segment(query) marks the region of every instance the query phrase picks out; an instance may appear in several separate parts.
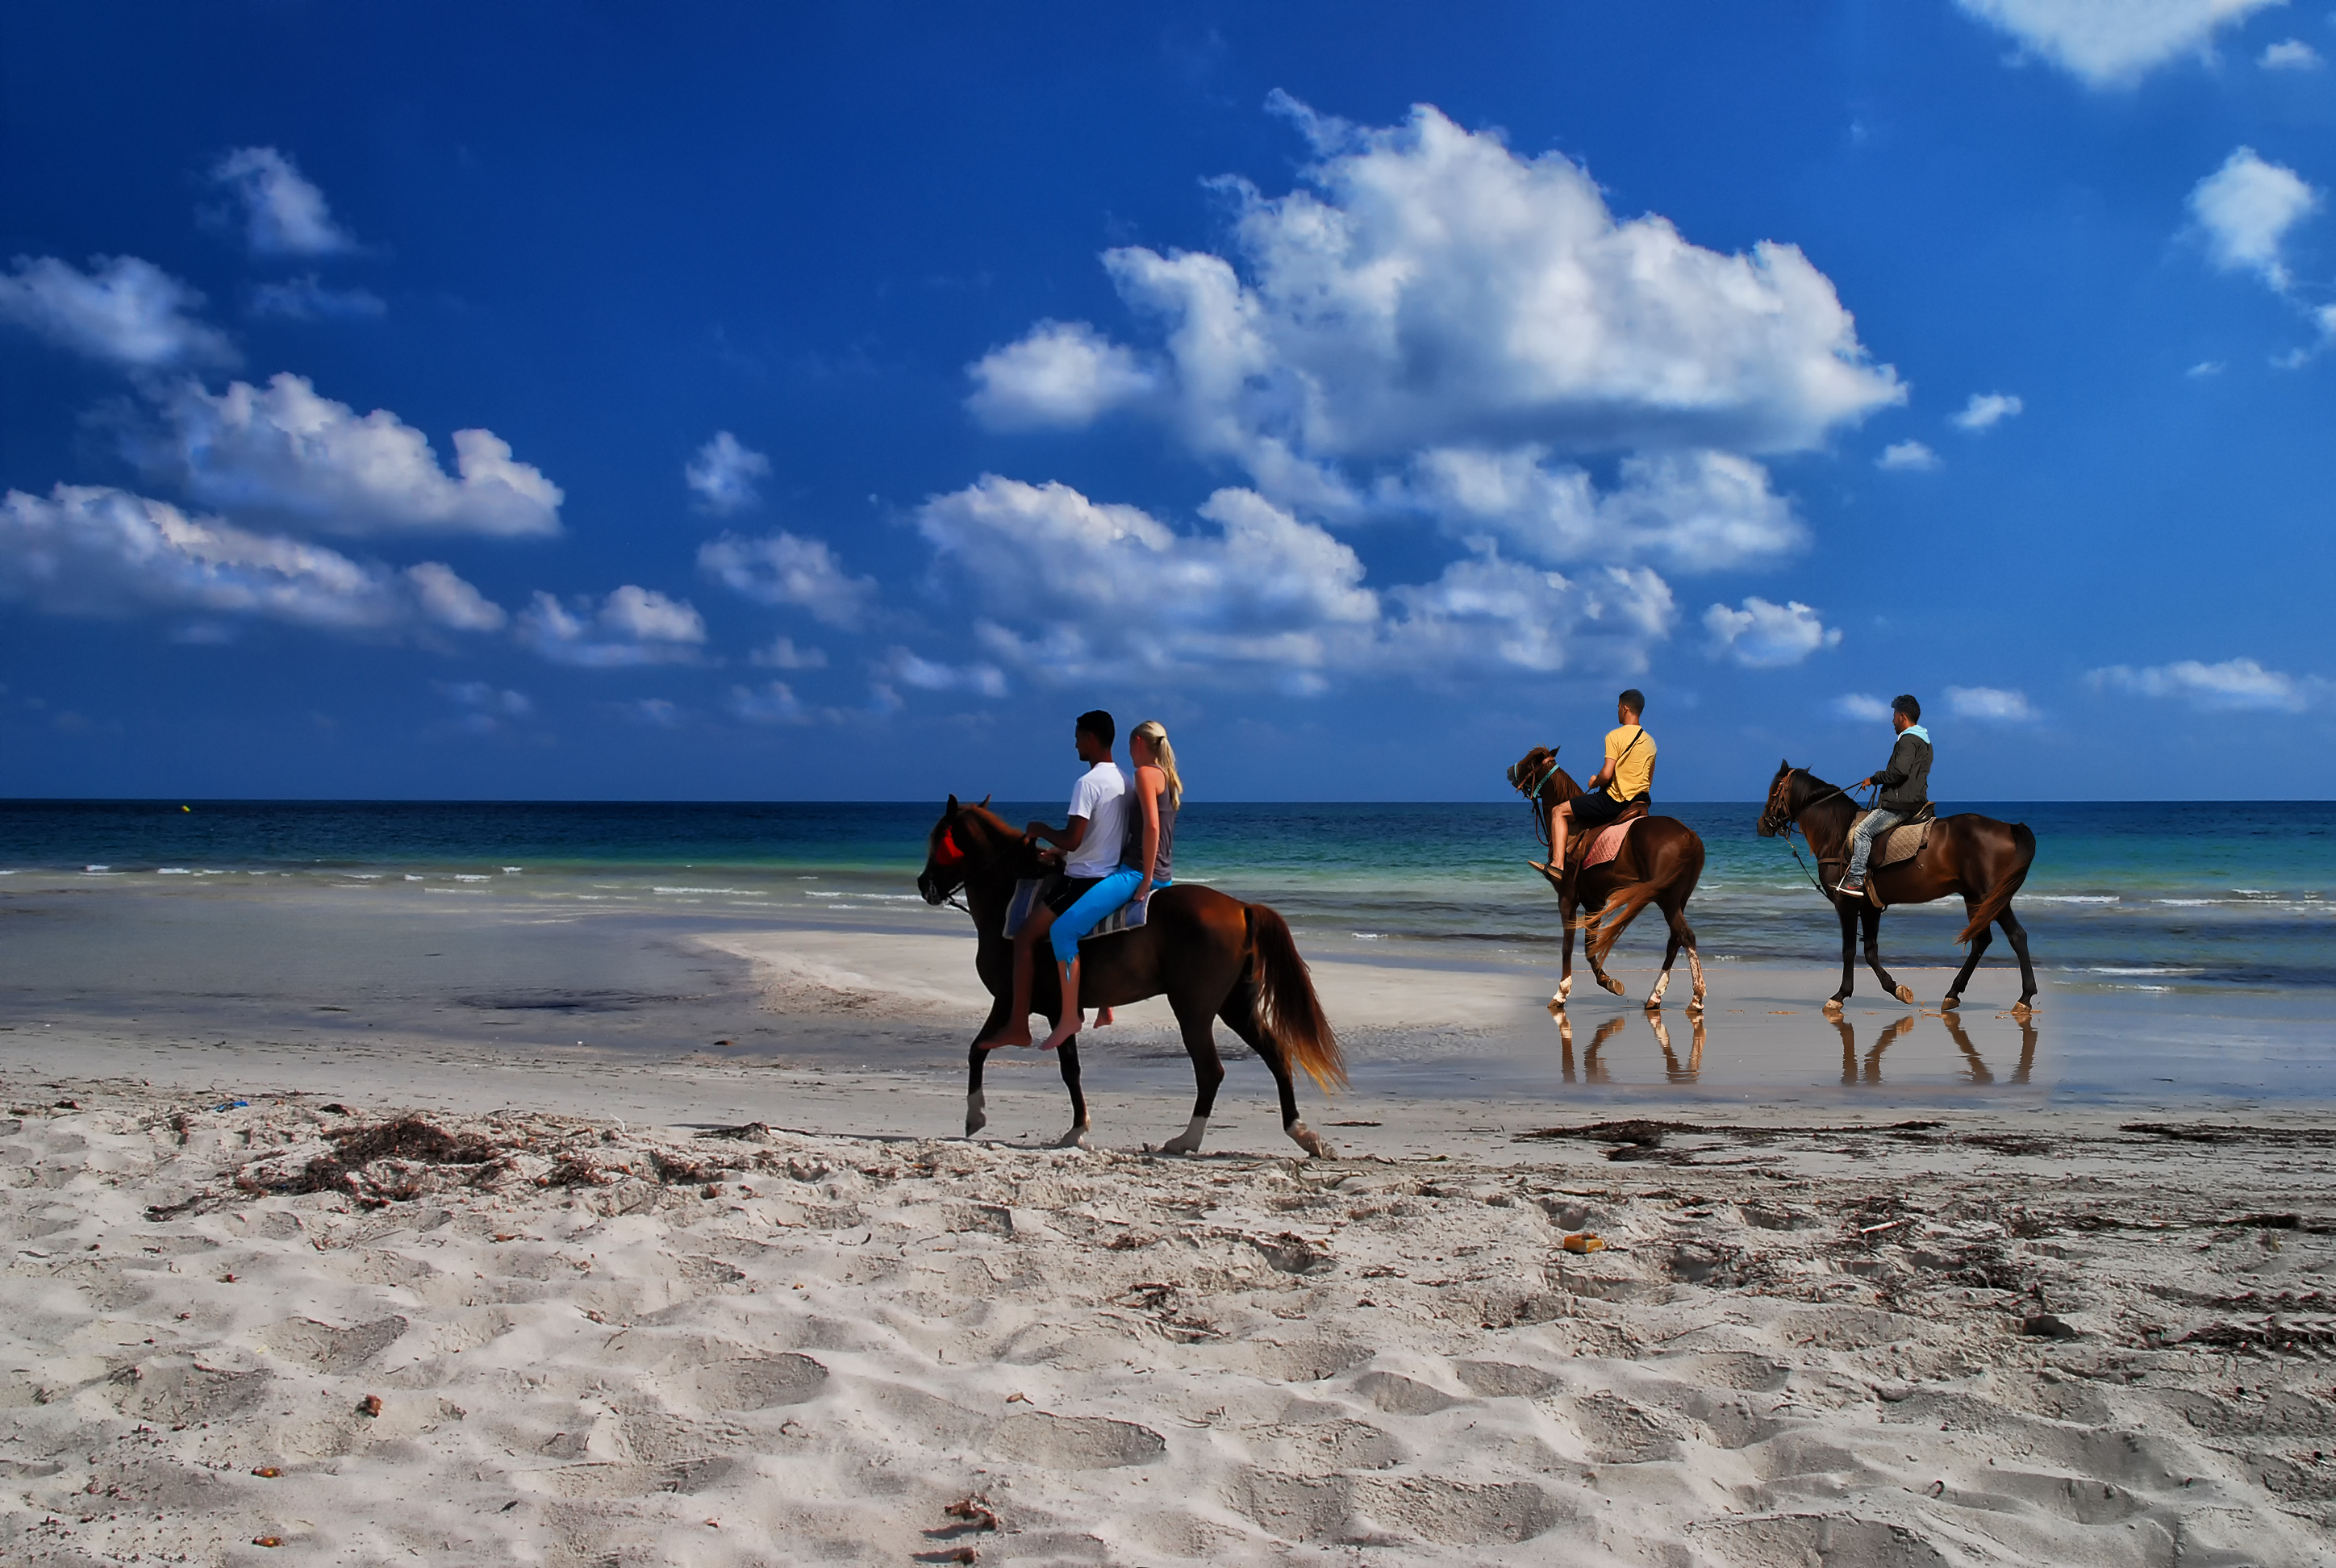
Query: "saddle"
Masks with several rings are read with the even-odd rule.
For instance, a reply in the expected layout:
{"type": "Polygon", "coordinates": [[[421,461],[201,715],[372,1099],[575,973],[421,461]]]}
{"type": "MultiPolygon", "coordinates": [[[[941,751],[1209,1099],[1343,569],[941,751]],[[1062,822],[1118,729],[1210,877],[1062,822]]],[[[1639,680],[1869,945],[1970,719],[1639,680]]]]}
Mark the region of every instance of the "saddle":
{"type": "MultiPolygon", "coordinates": [[[[1019,880],[1007,913],[1003,933],[1008,940],[1017,935],[1048,884],[1059,880],[1059,874],[1044,878],[1019,880]]],[[[1080,940],[1084,943],[1139,928],[1144,923],[1149,905],[1130,902],[1109,913],[1080,940]]]]}
{"type": "Polygon", "coordinates": [[[1574,833],[1569,840],[1563,875],[1568,881],[1583,871],[1613,860],[1619,853],[1632,824],[1649,815],[1650,802],[1642,799],[1627,803],[1613,821],[1591,831],[1574,833]]]}
{"type": "MultiPolygon", "coordinates": [[[[1914,859],[1920,854],[1936,821],[1933,803],[1925,803],[1913,819],[1894,828],[1875,842],[1869,862],[1869,870],[1876,870],[1914,859]]],[[[1853,823],[1851,831],[1871,813],[1861,811],[1853,823]]]]}

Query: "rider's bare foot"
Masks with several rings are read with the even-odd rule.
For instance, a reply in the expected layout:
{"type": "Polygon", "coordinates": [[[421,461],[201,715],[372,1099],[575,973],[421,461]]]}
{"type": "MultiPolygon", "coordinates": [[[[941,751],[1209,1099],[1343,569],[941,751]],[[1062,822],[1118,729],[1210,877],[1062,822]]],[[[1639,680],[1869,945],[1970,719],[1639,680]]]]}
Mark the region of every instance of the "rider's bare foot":
{"type": "Polygon", "coordinates": [[[1094,1022],[1096,1027],[1111,1026],[1114,1021],[1114,1011],[1109,1006],[1098,1009],[1094,1022]]]}
{"type": "Polygon", "coordinates": [[[977,1042],[978,1049],[989,1050],[1008,1047],[1027,1047],[1034,1043],[1027,1021],[1017,1027],[1011,1026],[977,1042]]]}
{"type": "Polygon", "coordinates": [[[1075,1040],[1080,1027],[1077,1014],[1069,1014],[1063,1025],[1059,1025],[1047,1037],[1039,1043],[1038,1048],[1043,1051],[1053,1051],[1064,1045],[1075,1040]]]}

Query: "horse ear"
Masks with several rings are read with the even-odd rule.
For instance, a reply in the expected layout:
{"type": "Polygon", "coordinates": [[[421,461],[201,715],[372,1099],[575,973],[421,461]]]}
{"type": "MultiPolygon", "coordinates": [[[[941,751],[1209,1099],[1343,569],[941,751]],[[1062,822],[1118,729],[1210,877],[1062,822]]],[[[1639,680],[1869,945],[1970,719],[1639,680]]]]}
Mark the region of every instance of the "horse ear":
{"type": "Polygon", "coordinates": [[[986,794],[978,809],[987,809],[994,794],[986,794]]]}
{"type": "Polygon", "coordinates": [[[948,796],[947,810],[948,814],[955,815],[959,810],[959,802],[953,793],[948,796]]]}

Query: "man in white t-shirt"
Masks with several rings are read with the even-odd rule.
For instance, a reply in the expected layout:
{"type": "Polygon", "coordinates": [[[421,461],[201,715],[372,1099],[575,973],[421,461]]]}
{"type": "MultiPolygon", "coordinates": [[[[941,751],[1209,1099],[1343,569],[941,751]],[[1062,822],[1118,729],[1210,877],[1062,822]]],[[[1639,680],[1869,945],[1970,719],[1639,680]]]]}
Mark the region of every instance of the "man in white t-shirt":
{"type": "Polygon", "coordinates": [[[1028,1026],[1034,953],[1056,919],[1090,888],[1119,867],[1125,836],[1127,781],[1112,759],[1116,724],[1106,710],[1093,710],[1079,716],[1075,726],[1076,753],[1089,767],[1074,786],[1065,827],[1035,821],[1026,826],[1026,840],[1058,846],[1063,852],[1062,875],[1050,880],[1015,939],[1014,993],[1010,1014],[1001,1031],[978,1042],[985,1048],[1034,1044],[1028,1026]]]}

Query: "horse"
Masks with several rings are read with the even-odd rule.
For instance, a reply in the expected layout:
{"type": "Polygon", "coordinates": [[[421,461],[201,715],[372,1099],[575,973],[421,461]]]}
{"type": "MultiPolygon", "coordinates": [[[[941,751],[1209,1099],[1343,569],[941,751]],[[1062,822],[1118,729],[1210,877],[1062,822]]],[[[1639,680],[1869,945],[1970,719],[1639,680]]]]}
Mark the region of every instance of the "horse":
{"type": "MultiPolygon", "coordinates": [[[[1670,934],[1660,972],[1643,1005],[1650,1012],[1660,1009],[1676,959],[1683,948],[1689,956],[1692,983],[1689,1014],[1703,1008],[1707,987],[1693,931],[1684,913],[1704,867],[1705,852],[1701,838],[1676,818],[1650,816],[1638,820],[1615,859],[1580,872],[1569,886],[1561,868],[1531,861],[1560,897],[1562,934],[1561,980],[1550,1004],[1553,1010],[1565,1008],[1572,982],[1573,938],[1577,924],[1585,931],[1584,955],[1599,985],[1620,996],[1624,985],[1603,971],[1603,960],[1625,928],[1650,901],[1660,905],[1670,934]],[[1584,905],[1593,912],[1577,922],[1576,909],[1584,905]]],[[[1536,745],[1507,771],[1508,781],[1533,804],[1537,833],[1545,834],[1549,813],[1558,804],[1584,792],[1556,762],[1553,749],[1536,745]]]]}
{"type": "MultiPolygon", "coordinates": [[[[1971,948],[1940,1006],[1942,1010],[1954,1010],[1990,943],[1990,924],[2000,925],[2019,959],[2023,989],[2011,1014],[2023,1018],[2031,1010],[2037,989],[2025,930],[2010,906],[2033,863],[2037,839],[2025,823],[2008,823],[1971,813],[1939,818],[1916,859],[1869,871],[1866,881],[1886,904],[1923,903],[1958,893],[1965,902],[1968,923],[1956,940],[1971,948]]],[[[1841,926],[1843,970],[1840,988],[1824,1006],[1827,1014],[1837,1013],[1854,991],[1855,940],[1861,922],[1867,961],[1883,989],[1903,1005],[1914,1002],[1913,990],[1893,980],[1877,956],[1881,910],[1863,896],[1844,896],[1833,890],[1838,877],[1828,867],[1845,871],[1854,810],[1848,793],[1781,760],[1757,829],[1761,837],[1787,837],[1797,826],[1817,858],[1819,891],[1835,906],[1841,926]]]]}
{"type": "MultiPolygon", "coordinates": [[[[1263,1060],[1276,1083],[1285,1133],[1312,1157],[1332,1159],[1336,1152],[1299,1117],[1291,1070],[1293,1063],[1327,1092],[1348,1082],[1342,1052],[1284,919],[1269,906],[1247,903],[1198,883],[1181,883],[1153,892],[1144,925],[1087,943],[1082,954],[1081,999],[1101,1008],[1166,995],[1196,1072],[1196,1102],[1188,1129],[1162,1146],[1163,1154],[1198,1154],[1224,1072],[1212,1034],[1219,1018],[1263,1060]]],[[[968,1138],[987,1125],[983,1074],[989,1052],[979,1043],[1006,1023],[1013,989],[1013,943],[1003,929],[1017,881],[1046,873],[1034,845],[983,803],[966,806],[952,794],[929,836],[927,862],[916,883],[926,902],[937,906],[962,889],[978,938],[975,968],[994,1002],[970,1048],[966,1129],[968,1138]]],[[[1091,1126],[1076,1037],[1057,1051],[1075,1119],[1056,1147],[1085,1146],[1091,1126]]],[[[1061,988],[1053,963],[1042,953],[1033,973],[1032,1000],[1040,1011],[1059,1022],[1061,988]]]]}

